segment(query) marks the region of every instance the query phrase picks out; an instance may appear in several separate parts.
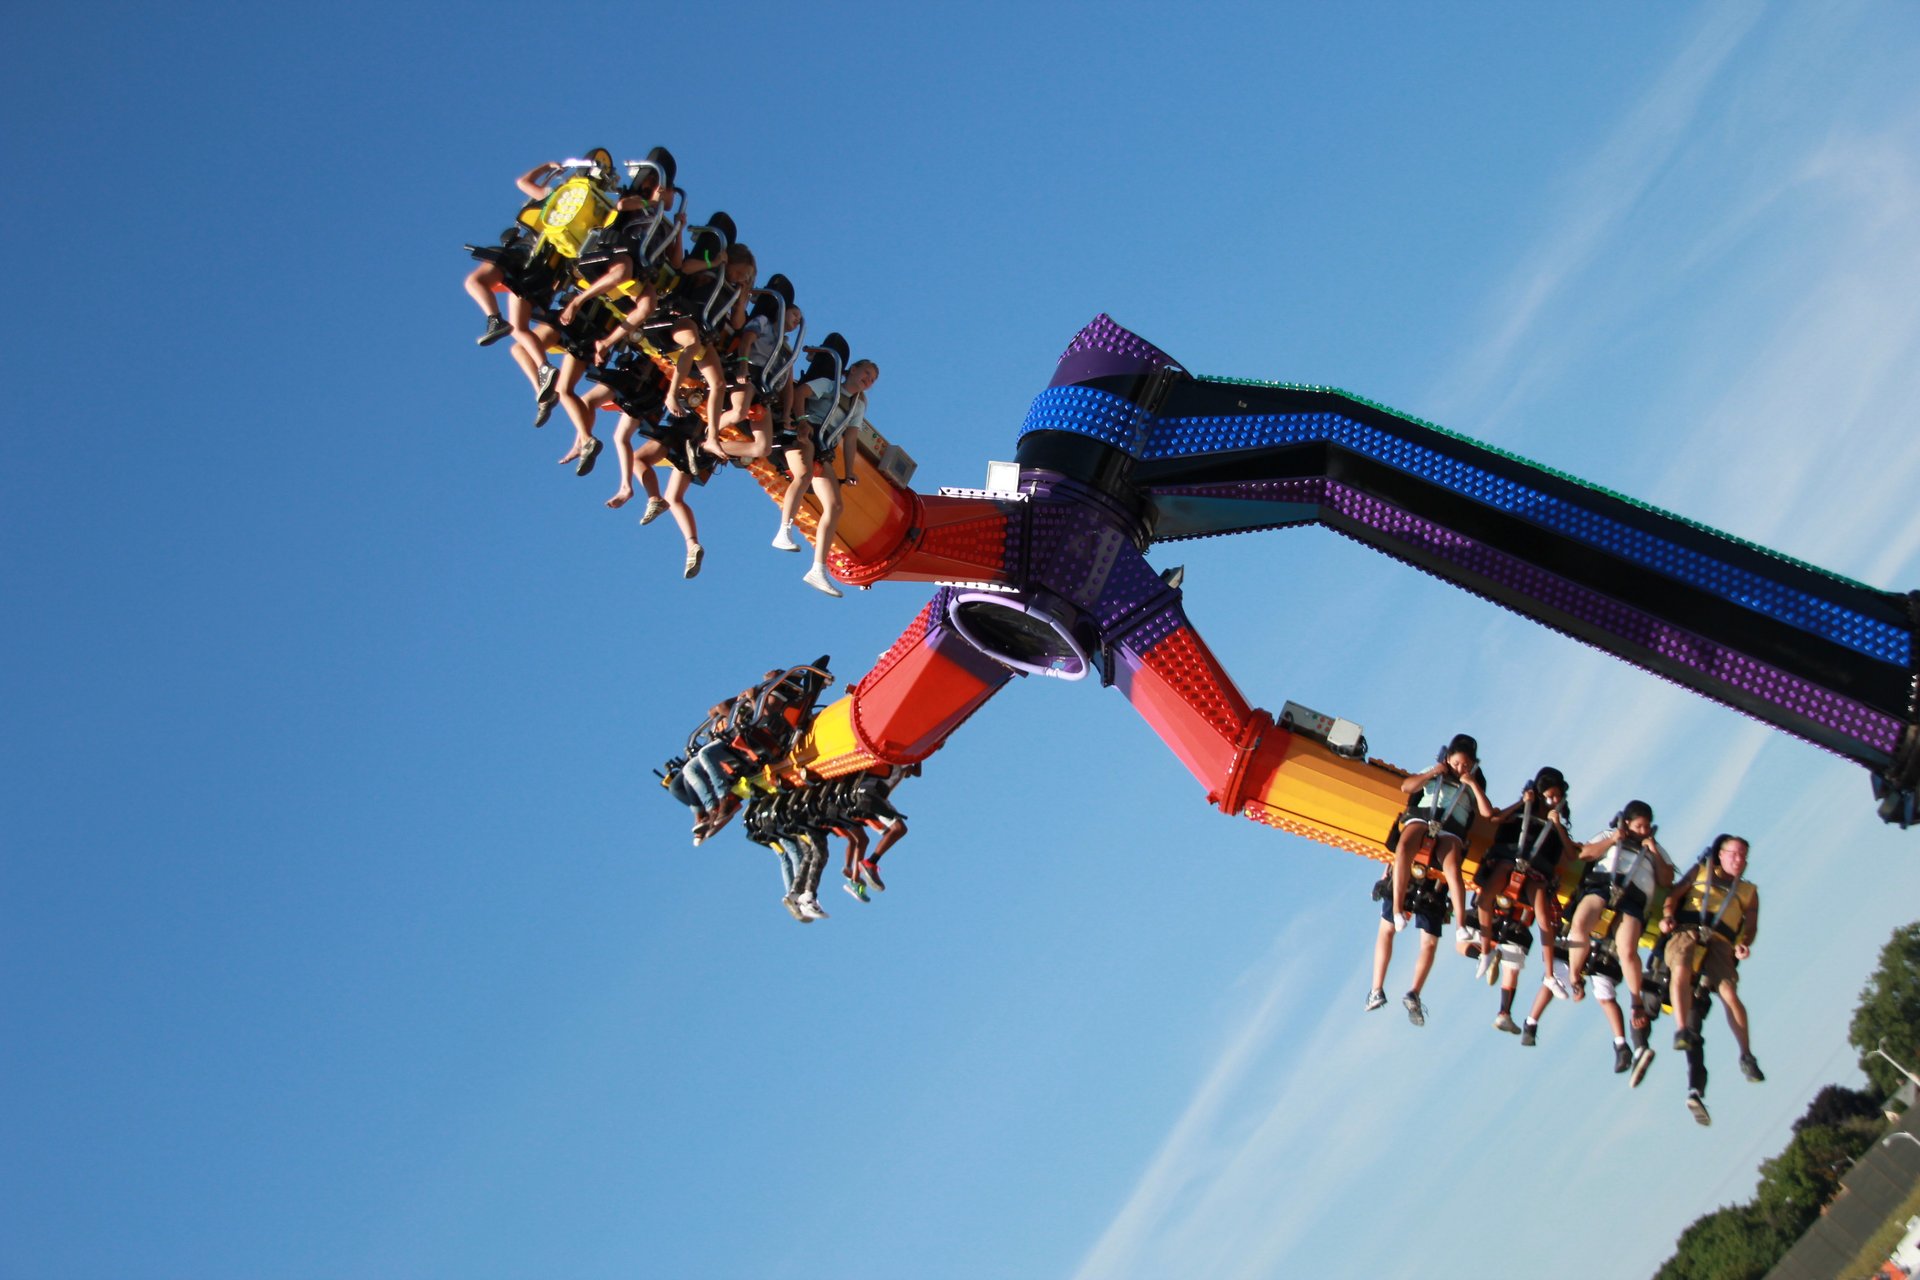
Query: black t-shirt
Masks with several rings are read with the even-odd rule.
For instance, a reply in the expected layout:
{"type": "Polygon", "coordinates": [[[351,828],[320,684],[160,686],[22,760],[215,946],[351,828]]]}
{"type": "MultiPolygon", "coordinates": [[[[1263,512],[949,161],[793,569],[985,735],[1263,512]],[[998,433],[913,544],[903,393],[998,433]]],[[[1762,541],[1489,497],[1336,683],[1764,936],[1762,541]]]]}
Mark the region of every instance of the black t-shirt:
{"type": "Polygon", "coordinates": [[[1566,846],[1543,810],[1536,810],[1529,819],[1523,809],[1512,814],[1497,829],[1488,860],[1510,860],[1523,863],[1544,874],[1550,873],[1557,864],[1566,846]]]}

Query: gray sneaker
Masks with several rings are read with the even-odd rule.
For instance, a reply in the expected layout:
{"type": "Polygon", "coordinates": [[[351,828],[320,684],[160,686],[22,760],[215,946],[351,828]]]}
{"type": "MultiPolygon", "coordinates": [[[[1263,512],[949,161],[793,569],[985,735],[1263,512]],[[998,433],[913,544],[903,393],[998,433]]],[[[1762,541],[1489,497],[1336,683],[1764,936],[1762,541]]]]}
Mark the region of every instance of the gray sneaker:
{"type": "Polygon", "coordinates": [[[1523,1047],[1534,1047],[1537,1042],[1537,1023],[1530,1020],[1522,1027],[1520,1043],[1523,1047]]]}
{"type": "Polygon", "coordinates": [[[1688,1096],[1686,1105],[1698,1124],[1705,1126],[1711,1126],[1711,1118],[1701,1093],[1697,1090],[1690,1090],[1688,1096]]]}
{"type": "Polygon", "coordinates": [[[1614,1045],[1614,1074],[1626,1073],[1632,1065],[1633,1053],[1625,1043],[1614,1045]]]}
{"type": "Polygon", "coordinates": [[[1517,1035],[1521,1034],[1521,1027],[1513,1021],[1509,1013],[1501,1012],[1495,1018],[1492,1025],[1499,1031],[1517,1035]]]}
{"type": "Polygon", "coordinates": [[[1739,1063],[1743,1076],[1750,1082],[1759,1083],[1764,1082],[1765,1077],[1753,1055],[1749,1053],[1744,1055],[1740,1058],[1739,1063]]]}
{"type": "Polygon", "coordinates": [[[1409,992],[1403,999],[1402,1003],[1407,1012],[1410,1022],[1416,1026],[1424,1026],[1426,1018],[1426,1010],[1417,993],[1409,992]]]}
{"type": "Polygon", "coordinates": [[[1643,1045],[1635,1052],[1630,1074],[1630,1087],[1637,1088],[1643,1080],[1655,1057],[1655,1053],[1650,1046],[1643,1045]]]}
{"type": "Polygon", "coordinates": [[[1369,993],[1365,1007],[1367,1012],[1375,1011],[1385,1006],[1387,1002],[1387,998],[1383,990],[1375,989],[1369,993]]]}

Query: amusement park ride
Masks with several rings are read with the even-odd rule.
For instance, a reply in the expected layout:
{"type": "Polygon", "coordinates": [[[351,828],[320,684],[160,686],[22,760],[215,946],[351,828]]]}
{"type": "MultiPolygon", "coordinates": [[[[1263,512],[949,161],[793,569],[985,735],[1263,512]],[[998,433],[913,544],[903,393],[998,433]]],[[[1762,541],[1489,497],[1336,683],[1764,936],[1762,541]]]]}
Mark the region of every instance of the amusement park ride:
{"type": "MultiPolygon", "coordinates": [[[[1279,717],[1250,705],[1185,614],[1178,571],[1156,572],[1144,552],[1162,542],[1319,524],[1868,768],[1881,817],[1904,827],[1915,821],[1920,780],[1920,593],[1881,592],[1334,390],[1193,377],[1153,345],[1101,315],[1075,336],[1023,423],[1014,464],[993,464],[988,489],[917,493],[899,480],[898,450],[867,431],[829,562],[843,582],[918,581],[940,586],[907,630],[841,698],[820,709],[776,771],[789,786],[924,760],[1014,676],[1091,679],[1118,689],[1187,766],[1219,809],[1375,859],[1390,856],[1385,840],[1405,806],[1404,771],[1369,758],[1357,727],[1288,703],[1279,717]]],[[[787,478],[763,460],[752,471],[777,501],[787,478]]],[[[1481,854],[1492,831],[1477,822],[1471,855],[1481,854]]]]}

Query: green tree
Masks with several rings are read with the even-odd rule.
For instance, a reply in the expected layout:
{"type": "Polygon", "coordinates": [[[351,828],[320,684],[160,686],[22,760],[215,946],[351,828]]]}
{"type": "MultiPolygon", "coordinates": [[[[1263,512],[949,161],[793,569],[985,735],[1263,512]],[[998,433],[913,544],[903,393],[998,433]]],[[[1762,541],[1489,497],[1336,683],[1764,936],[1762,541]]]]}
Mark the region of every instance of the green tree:
{"type": "Polygon", "coordinates": [[[1751,1204],[1723,1207],[1694,1221],[1679,1238],[1675,1252],[1656,1274],[1655,1280],[1758,1280],[1770,1270],[1796,1238],[1797,1232],[1783,1233],[1751,1204]]]}
{"type": "Polygon", "coordinates": [[[1856,1158],[1870,1148],[1883,1127],[1877,1114],[1849,1119],[1835,1125],[1806,1124],[1777,1156],[1763,1162],[1753,1208],[1790,1242],[1811,1225],[1825,1205],[1839,1192],[1841,1180],[1856,1158]]]}
{"type": "Polygon", "coordinates": [[[1920,921],[1895,930],[1881,954],[1879,966],[1864,987],[1850,1027],[1849,1041],[1860,1053],[1860,1065],[1882,1097],[1894,1091],[1905,1080],[1873,1051],[1884,1037],[1887,1051],[1913,1070],[1916,1052],[1920,1050],[1920,921]]]}
{"type": "Polygon", "coordinates": [[[1810,1125],[1836,1125],[1852,1119],[1878,1119],[1881,1114],[1878,1094],[1831,1083],[1822,1089],[1814,1098],[1801,1118],[1794,1123],[1793,1131],[1797,1134],[1810,1125]]]}

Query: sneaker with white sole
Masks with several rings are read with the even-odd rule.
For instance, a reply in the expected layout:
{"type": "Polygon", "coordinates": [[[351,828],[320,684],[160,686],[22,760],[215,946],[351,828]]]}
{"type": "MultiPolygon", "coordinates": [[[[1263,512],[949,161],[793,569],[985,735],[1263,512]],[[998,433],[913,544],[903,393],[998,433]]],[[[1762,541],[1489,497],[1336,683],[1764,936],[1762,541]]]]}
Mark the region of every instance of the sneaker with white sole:
{"type": "Polygon", "coordinates": [[[1537,1043],[1538,1024],[1530,1019],[1522,1026],[1520,1044],[1524,1047],[1534,1047],[1537,1043]]]}
{"type": "Polygon", "coordinates": [[[801,550],[801,546],[792,538],[790,525],[782,525],[776,535],[771,542],[771,546],[775,549],[787,552],[797,552],[801,550]]]}
{"type": "Polygon", "coordinates": [[[1570,1000],[1572,996],[1571,989],[1555,974],[1549,974],[1543,981],[1543,985],[1549,989],[1555,997],[1564,1000],[1570,1000]]]}
{"type": "Polygon", "coordinates": [[[857,879],[843,881],[842,886],[847,893],[863,903],[870,901],[866,886],[863,882],[857,879]]]}
{"type": "Polygon", "coordinates": [[[1630,1087],[1637,1088],[1643,1081],[1656,1055],[1650,1046],[1644,1045],[1637,1049],[1634,1056],[1629,1079],[1630,1087]]]}
{"type": "Polygon", "coordinates": [[[1476,979],[1487,979],[1497,966],[1499,958],[1497,949],[1483,944],[1483,947],[1476,970],[1476,979]]]}
{"type": "Polygon", "coordinates": [[[537,375],[536,400],[544,402],[556,402],[558,397],[555,388],[559,374],[558,369],[543,362],[537,375]]]}
{"type": "Polygon", "coordinates": [[[1388,1001],[1383,989],[1375,989],[1370,992],[1366,1002],[1365,1008],[1368,1013],[1384,1007],[1388,1001]]]}
{"type": "Polygon", "coordinates": [[[1497,1015],[1492,1024],[1495,1029],[1511,1034],[1517,1035],[1521,1034],[1521,1027],[1513,1021],[1509,1013],[1502,1012],[1497,1015]]]}
{"type": "Polygon", "coordinates": [[[781,900],[783,905],[796,921],[807,922],[807,918],[801,910],[796,899],[791,895],[786,895],[781,900]]]}
{"type": "Polygon", "coordinates": [[[639,525],[644,526],[654,521],[668,509],[668,504],[661,498],[649,498],[647,503],[638,521],[639,525]]]}
{"type": "Polygon", "coordinates": [[[835,585],[823,566],[816,564],[802,579],[806,584],[832,597],[838,598],[844,595],[835,585]]]}
{"type": "Polygon", "coordinates": [[[698,543],[689,544],[687,552],[683,574],[684,578],[691,579],[697,576],[702,566],[704,555],[704,548],[698,543]]]}
{"type": "Polygon", "coordinates": [[[491,345],[512,333],[511,327],[498,315],[489,316],[486,330],[476,341],[478,345],[483,347],[491,345]]]}
{"type": "Polygon", "coordinates": [[[1402,1004],[1406,1011],[1410,1022],[1415,1026],[1424,1026],[1427,1010],[1416,993],[1410,992],[1403,997],[1402,1004]]]}
{"type": "Polygon", "coordinates": [[[1697,1123],[1703,1126],[1711,1126],[1711,1117],[1701,1093],[1697,1090],[1690,1090],[1688,1095],[1686,1104],[1697,1123]]]}
{"type": "Polygon", "coordinates": [[[829,919],[828,915],[819,904],[815,895],[810,892],[799,899],[799,906],[809,920],[829,919]]]}

